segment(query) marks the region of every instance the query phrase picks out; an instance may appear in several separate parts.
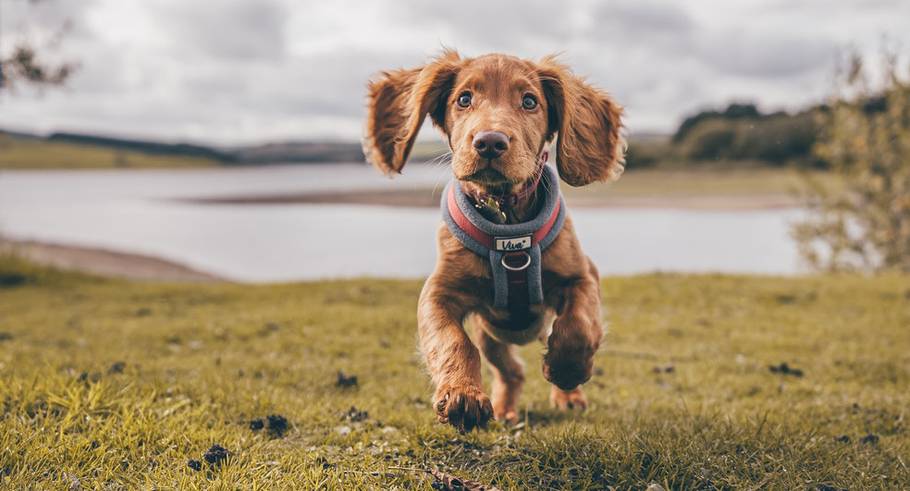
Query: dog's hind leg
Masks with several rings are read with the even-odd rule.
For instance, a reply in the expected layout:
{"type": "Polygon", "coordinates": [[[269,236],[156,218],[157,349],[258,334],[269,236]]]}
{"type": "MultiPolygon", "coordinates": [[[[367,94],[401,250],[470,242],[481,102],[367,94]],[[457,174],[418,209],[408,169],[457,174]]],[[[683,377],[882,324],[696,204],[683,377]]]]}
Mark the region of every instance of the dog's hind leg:
{"type": "Polygon", "coordinates": [[[564,411],[569,410],[578,409],[582,410],[586,409],[588,404],[587,399],[580,386],[572,390],[565,391],[554,385],[551,389],[550,402],[553,407],[564,411]]]}
{"type": "Polygon", "coordinates": [[[473,319],[476,330],[477,343],[483,356],[489,363],[493,374],[492,391],[492,402],[494,416],[496,420],[514,424],[518,422],[518,402],[524,382],[524,367],[516,352],[516,346],[496,340],[486,332],[491,327],[481,316],[476,315],[473,319]]]}

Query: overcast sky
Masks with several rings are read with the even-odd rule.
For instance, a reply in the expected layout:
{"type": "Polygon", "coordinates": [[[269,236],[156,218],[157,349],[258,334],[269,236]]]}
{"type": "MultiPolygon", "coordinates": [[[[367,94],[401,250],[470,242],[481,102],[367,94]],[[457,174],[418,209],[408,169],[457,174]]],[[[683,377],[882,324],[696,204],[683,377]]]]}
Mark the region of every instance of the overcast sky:
{"type": "Polygon", "coordinates": [[[27,90],[0,94],[0,127],[46,132],[60,130],[102,132],[125,136],[233,144],[270,140],[323,138],[356,139],[361,133],[366,79],[378,70],[419,65],[446,45],[469,56],[498,51],[534,58],[555,52],[588,80],[610,91],[627,110],[627,124],[631,132],[671,132],[685,115],[703,108],[720,107],[731,101],[756,101],[764,110],[795,109],[820,101],[830,91],[836,58],[849,47],[876,54],[886,40],[906,53],[910,48],[910,1],[904,0],[625,1],[468,0],[444,2],[424,0],[317,1],[259,0],[2,0],[2,49],[6,54],[18,38],[47,46],[68,18],[72,24],[55,54],[81,63],[81,69],[65,89],[37,93],[27,90]]]}

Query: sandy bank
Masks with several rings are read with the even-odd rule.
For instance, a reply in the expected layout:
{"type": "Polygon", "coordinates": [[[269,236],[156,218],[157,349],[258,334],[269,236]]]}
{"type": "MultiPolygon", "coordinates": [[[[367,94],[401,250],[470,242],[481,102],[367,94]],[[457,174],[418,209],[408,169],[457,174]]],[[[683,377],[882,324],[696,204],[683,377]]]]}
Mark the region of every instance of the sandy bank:
{"type": "MultiPolygon", "coordinates": [[[[615,195],[569,190],[565,193],[568,206],[583,208],[625,208],[715,210],[720,211],[773,209],[797,207],[801,204],[794,196],[785,193],[680,195],[615,195]]],[[[243,195],[184,199],[180,202],[199,204],[240,205],[333,204],[375,205],[399,207],[439,207],[441,187],[436,189],[376,190],[314,192],[287,194],[243,195]]]]}
{"type": "Polygon", "coordinates": [[[4,238],[0,240],[0,252],[17,254],[34,262],[63,269],[80,271],[103,276],[119,277],[143,281],[195,282],[217,282],[225,280],[215,275],[199,271],[181,264],[152,256],[114,251],[106,249],[4,238]]]}

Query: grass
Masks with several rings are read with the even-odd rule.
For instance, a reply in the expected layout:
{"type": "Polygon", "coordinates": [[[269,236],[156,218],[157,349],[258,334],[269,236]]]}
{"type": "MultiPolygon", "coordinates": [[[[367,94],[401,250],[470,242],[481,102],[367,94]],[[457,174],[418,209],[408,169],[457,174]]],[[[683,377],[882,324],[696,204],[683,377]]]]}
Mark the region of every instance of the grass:
{"type": "Polygon", "coordinates": [[[910,487],[910,437],[906,415],[910,402],[910,277],[776,277],[654,275],[605,279],[603,293],[611,329],[597,360],[598,372],[586,387],[592,407],[584,414],[563,414],[548,408],[547,385],[540,374],[540,346],[522,348],[528,369],[523,422],[514,429],[495,424],[487,431],[463,435],[433,421],[428,382],[415,351],[415,307],[420,281],[358,280],[252,286],[224,284],[194,285],[135,283],[57,272],[5,256],[0,267],[0,488],[74,488],[277,489],[430,489],[432,479],[420,470],[433,468],[507,489],[641,489],[655,482],[672,489],[905,489],[910,487]],[[249,421],[273,414],[286,416],[290,427],[282,434],[251,430],[249,421]],[[209,465],[201,456],[216,442],[231,453],[220,465],[209,465]],[[356,387],[337,387],[337,371],[358,377],[356,387]],[[787,362],[789,374],[768,369],[787,362]],[[199,472],[187,464],[200,459],[199,472]]]}
{"type": "Polygon", "coordinates": [[[82,169],[127,168],[176,168],[214,166],[216,162],[206,158],[147,154],[135,151],[119,150],[97,146],[48,141],[37,139],[21,138],[0,134],[0,169],[82,169]]]}

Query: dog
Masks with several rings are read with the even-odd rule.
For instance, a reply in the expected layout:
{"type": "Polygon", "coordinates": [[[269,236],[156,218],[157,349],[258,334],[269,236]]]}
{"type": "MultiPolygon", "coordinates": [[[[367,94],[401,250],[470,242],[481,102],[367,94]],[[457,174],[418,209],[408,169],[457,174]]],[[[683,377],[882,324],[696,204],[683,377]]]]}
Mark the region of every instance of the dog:
{"type": "Polygon", "coordinates": [[[571,221],[555,192],[557,179],[548,180],[547,151],[554,139],[559,179],[574,187],[618,178],[625,168],[622,108],[607,93],[590,85],[551,55],[535,62],[499,53],[467,59],[448,49],[422,67],[382,72],[368,83],[367,116],[363,147],[368,162],[390,176],[401,172],[427,115],[449,143],[454,180],[443,199],[444,222],[437,232],[437,261],[420,294],[417,315],[419,346],[435,388],[433,408],[439,421],[464,432],[487,425],[491,418],[513,424],[519,420],[518,403],[525,377],[522,361],[516,356],[516,346],[539,338],[546,346],[542,367],[544,377],[552,384],[550,402],[561,410],[588,407],[581,385],[591,378],[594,357],[603,336],[599,274],[594,264],[582,251],[571,221]],[[531,235],[505,240],[494,236],[496,244],[478,248],[471,229],[478,212],[496,228],[522,224],[535,217],[546,199],[561,211],[548,218],[562,227],[543,251],[536,250],[531,235]],[[493,376],[491,398],[484,391],[481,378],[481,356],[489,362],[493,376]],[[535,261],[536,276],[513,282],[513,273],[535,261]],[[510,293],[507,304],[497,282],[505,275],[510,293]],[[512,301],[512,290],[516,296],[538,295],[537,301],[512,301]]]}

